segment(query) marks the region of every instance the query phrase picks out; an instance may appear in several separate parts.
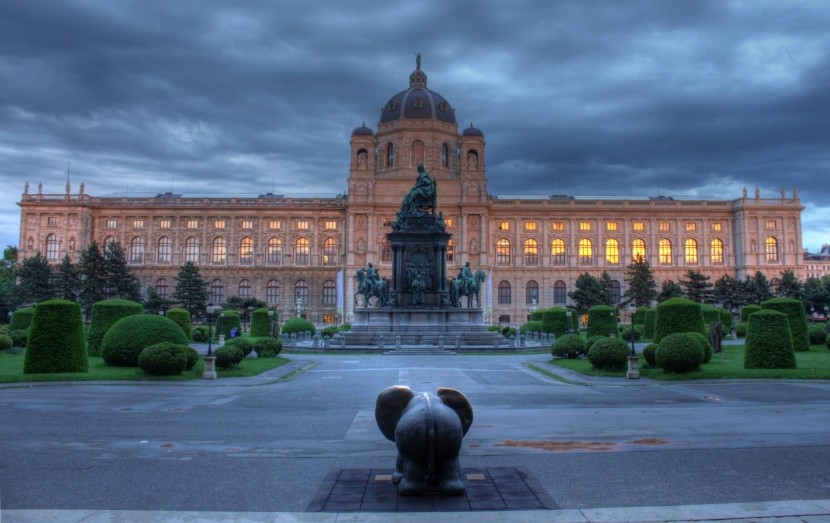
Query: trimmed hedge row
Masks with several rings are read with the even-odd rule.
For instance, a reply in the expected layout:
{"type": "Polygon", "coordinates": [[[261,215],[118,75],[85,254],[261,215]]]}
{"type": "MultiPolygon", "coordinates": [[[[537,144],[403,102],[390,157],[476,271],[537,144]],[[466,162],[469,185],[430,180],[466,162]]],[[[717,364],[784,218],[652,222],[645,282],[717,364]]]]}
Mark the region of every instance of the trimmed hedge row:
{"type": "Polygon", "coordinates": [[[563,307],[552,307],[544,311],[542,325],[542,332],[553,333],[557,338],[570,332],[570,326],[567,315],[567,310],[563,307]]]}
{"type": "MultiPolygon", "coordinates": [[[[270,325],[271,318],[268,314],[269,310],[268,308],[263,307],[254,310],[251,314],[251,318],[250,335],[256,337],[270,336],[270,325]]],[[[274,311],[273,321],[276,323],[275,328],[275,336],[278,335],[279,331],[278,315],[276,311],[274,311]]]]}
{"type": "Polygon", "coordinates": [[[120,299],[111,299],[98,302],[92,305],[91,321],[87,338],[87,351],[90,356],[100,356],[101,342],[108,329],[114,325],[120,319],[131,315],[142,314],[143,310],[142,304],[130,300],[120,299]]]}
{"type": "Polygon", "coordinates": [[[88,372],[88,364],[83,321],[80,304],[65,300],[49,300],[39,303],[36,307],[29,330],[29,337],[24,364],[24,373],[47,373],[88,372]]]}
{"type": "Polygon", "coordinates": [[[301,332],[310,332],[312,335],[317,331],[313,323],[300,317],[294,317],[286,320],[282,327],[282,333],[287,334],[301,332]]]}
{"type": "Polygon", "coordinates": [[[789,319],[786,314],[770,309],[766,309],[749,315],[749,327],[746,339],[745,350],[744,368],[748,369],[761,368],[796,368],[793,339],[791,333],[789,319]]]}
{"type": "MultiPolygon", "coordinates": [[[[803,302],[790,298],[779,297],[764,301],[761,304],[762,309],[778,311],[787,315],[793,343],[793,349],[796,351],[809,351],[810,345],[808,334],[808,326],[803,302]]],[[[750,332],[754,324],[750,323],[750,332]]]]}
{"type": "Polygon", "coordinates": [[[25,307],[20,309],[13,311],[9,326],[9,331],[21,330],[27,330],[31,324],[35,311],[35,307],[25,307]]]}
{"type": "Polygon", "coordinates": [[[740,322],[744,323],[749,321],[749,315],[762,309],[762,307],[758,305],[753,304],[749,304],[744,306],[741,310],[740,315],[740,322]]]}

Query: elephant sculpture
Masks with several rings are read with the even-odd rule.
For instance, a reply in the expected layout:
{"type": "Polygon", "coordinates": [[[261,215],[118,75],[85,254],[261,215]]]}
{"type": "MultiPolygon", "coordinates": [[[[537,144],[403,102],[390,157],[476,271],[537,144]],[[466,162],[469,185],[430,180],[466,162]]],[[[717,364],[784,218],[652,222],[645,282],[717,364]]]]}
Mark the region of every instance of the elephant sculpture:
{"type": "Polygon", "coordinates": [[[461,477],[458,455],[463,437],[471,426],[473,419],[473,409],[466,397],[459,391],[448,388],[438,389],[437,393],[415,393],[407,386],[394,386],[386,389],[378,395],[375,412],[376,421],[384,436],[395,443],[398,450],[395,472],[392,479],[401,495],[418,495],[424,493],[428,485],[436,485],[442,494],[461,495],[465,490],[465,485],[461,477]]]}

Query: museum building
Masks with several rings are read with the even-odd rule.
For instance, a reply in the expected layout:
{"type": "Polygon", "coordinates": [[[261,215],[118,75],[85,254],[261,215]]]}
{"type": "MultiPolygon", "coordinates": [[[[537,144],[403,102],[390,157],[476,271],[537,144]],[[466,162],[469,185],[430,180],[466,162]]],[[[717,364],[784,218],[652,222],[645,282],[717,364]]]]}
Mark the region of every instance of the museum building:
{"type": "Polygon", "coordinates": [[[209,285],[212,303],[222,303],[230,296],[251,296],[266,301],[283,315],[295,313],[298,303],[304,316],[318,324],[352,320],[354,308],[355,272],[372,261],[383,277],[391,277],[392,250],[386,236],[421,163],[437,182],[437,206],[452,237],[446,252],[448,276],[455,276],[465,261],[487,272],[486,290],[481,297],[486,322],[524,323],[533,308],[569,304],[568,293],[581,273],[610,273],[617,302],[625,291],[625,267],[640,256],[649,261],[658,285],[665,280],[678,281],[690,268],[711,276],[713,282],[725,274],[742,278],[760,271],[775,280],[787,268],[805,277],[801,231],[801,206],[797,189],[774,198],[762,198],[758,189],[732,200],[667,197],[585,197],[562,195],[493,195],[487,189],[486,144],[483,132],[471,125],[460,132],[454,109],[445,98],[427,87],[427,76],[418,65],[409,78],[409,87],[391,97],[382,108],[376,131],[364,125],[352,131],[347,191],[342,194],[296,195],[267,193],[249,196],[162,194],[151,196],[96,196],[85,194],[83,183],[74,195],[68,182],[63,194],[32,193],[27,182],[20,203],[19,260],[40,252],[53,264],[67,255],[75,263],[88,243],[119,241],[143,289],[152,286],[163,296],[171,297],[181,264],[194,262],[209,285]]]}

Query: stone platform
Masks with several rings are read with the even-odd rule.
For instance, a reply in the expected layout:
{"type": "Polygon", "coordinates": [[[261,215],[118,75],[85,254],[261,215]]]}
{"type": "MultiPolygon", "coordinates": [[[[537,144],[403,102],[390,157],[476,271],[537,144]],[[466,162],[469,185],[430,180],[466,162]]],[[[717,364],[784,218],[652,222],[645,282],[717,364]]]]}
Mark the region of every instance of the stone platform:
{"type": "Polygon", "coordinates": [[[463,332],[477,333],[487,332],[483,317],[483,312],[480,308],[420,307],[394,308],[355,308],[355,317],[352,328],[353,332],[393,333],[400,334],[423,332],[428,333],[463,332]]]}

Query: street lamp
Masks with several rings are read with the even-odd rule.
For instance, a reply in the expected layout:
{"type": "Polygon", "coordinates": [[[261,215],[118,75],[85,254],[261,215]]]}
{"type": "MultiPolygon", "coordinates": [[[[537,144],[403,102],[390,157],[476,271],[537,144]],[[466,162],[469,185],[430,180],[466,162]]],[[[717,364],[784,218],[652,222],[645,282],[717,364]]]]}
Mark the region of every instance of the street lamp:
{"type": "Polygon", "coordinates": [[[158,312],[159,316],[165,316],[165,312],[163,307],[160,307],[159,311],[158,312]]]}
{"type": "Polygon", "coordinates": [[[268,310],[269,322],[269,336],[273,338],[274,336],[274,318],[275,312],[274,307],[270,307],[268,310]]]}
{"type": "Polygon", "coordinates": [[[568,332],[570,335],[572,328],[572,312],[570,309],[566,310],[566,314],[568,326],[568,332]]]}
{"type": "Polygon", "coordinates": [[[217,308],[212,303],[208,303],[207,309],[208,323],[209,330],[208,331],[208,349],[207,356],[213,356],[212,347],[212,332],[213,318],[217,308]]]}
{"type": "MultiPolygon", "coordinates": [[[[206,309],[208,317],[208,352],[204,359],[204,366],[203,379],[217,379],[217,376],[215,362],[216,358],[213,354],[212,349],[212,329],[213,317],[217,310],[221,310],[221,307],[215,306],[211,303],[209,303],[206,309]]],[[[220,314],[224,315],[224,311],[220,314]]]]}
{"type": "Polygon", "coordinates": [[[617,332],[616,331],[616,323],[614,320],[616,315],[615,314],[615,309],[610,311],[609,312],[609,318],[611,319],[612,329],[610,332],[610,337],[612,338],[616,337],[617,332]]]}

